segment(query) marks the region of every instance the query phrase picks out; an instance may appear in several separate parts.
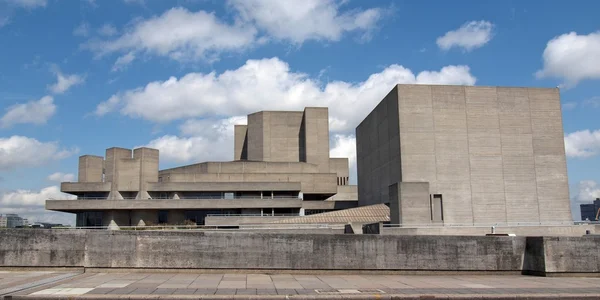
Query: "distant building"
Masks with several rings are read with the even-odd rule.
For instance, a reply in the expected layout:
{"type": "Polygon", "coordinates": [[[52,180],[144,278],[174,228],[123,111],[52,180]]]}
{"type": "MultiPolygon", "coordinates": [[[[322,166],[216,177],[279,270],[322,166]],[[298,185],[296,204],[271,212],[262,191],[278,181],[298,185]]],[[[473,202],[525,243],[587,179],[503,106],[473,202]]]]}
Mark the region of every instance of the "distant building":
{"type": "Polygon", "coordinates": [[[486,224],[528,222],[542,223],[572,222],[569,195],[560,97],[558,88],[529,88],[429,85],[396,85],[356,129],[359,205],[389,203],[391,224],[486,224]]]}
{"type": "Polygon", "coordinates": [[[356,207],[358,199],[356,185],[349,185],[349,166],[347,158],[330,158],[329,144],[328,109],[312,107],[299,111],[263,111],[247,115],[247,125],[236,125],[234,129],[234,161],[222,162],[206,162],[163,170],[159,170],[159,151],[151,148],[126,149],[120,148],[107,148],[105,157],[86,155],[80,157],[79,164],[78,182],[62,182],[60,191],[78,196],[76,200],[46,200],[46,208],[50,210],[75,213],[77,227],[116,226],[138,226],[164,224],[205,224],[207,216],[302,216],[306,213],[321,212],[356,207]]]}
{"type": "Polygon", "coordinates": [[[0,227],[16,228],[25,226],[28,224],[27,219],[24,219],[20,217],[16,214],[7,214],[3,217],[0,217],[0,227]]]}
{"type": "Polygon", "coordinates": [[[581,220],[598,221],[596,218],[597,214],[600,209],[600,198],[595,198],[597,199],[590,204],[581,204],[580,206],[581,216],[581,220]]]}

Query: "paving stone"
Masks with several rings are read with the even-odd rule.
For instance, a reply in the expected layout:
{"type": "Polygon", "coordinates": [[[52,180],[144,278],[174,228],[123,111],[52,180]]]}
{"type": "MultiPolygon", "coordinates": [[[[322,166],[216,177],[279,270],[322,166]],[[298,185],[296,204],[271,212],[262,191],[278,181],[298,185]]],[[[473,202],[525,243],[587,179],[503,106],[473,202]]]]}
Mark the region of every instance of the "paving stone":
{"type": "Polygon", "coordinates": [[[185,288],[183,289],[176,289],[173,294],[174,295],[192,295],[198,290],[196,289],[185,288]]]}
{"type": "Polygon", "coordinates": [[[215,295],[235,295],[236,291],[236,289],[226,288],[224,289],[217,289],[215,293],[215,295]]]}
{"type": "Polygon", "coordinates": [[[257,294],[257,290],[255,289],[237,289],[236,291],[236,295],[255,295],[257,294]]]}
{"type": "Polygon", "coordinates": [[[277,294],[280,295],[295,295],[297,294],[295,289],[277,289],[277,294]]]}
{"type": "Polygon", "coordinates": [[[169,295],[173,293],[176,289],[158,288],[151,294],[156,295],[169,295]]]}

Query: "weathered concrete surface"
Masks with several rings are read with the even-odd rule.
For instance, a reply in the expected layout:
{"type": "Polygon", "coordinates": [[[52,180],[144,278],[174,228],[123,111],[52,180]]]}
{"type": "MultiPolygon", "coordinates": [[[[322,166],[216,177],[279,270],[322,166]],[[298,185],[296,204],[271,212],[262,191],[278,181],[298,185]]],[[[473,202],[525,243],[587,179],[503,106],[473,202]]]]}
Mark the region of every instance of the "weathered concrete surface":
{"type": "Polygon", "coordinates": [[[520,271],[525,245],[525,237],[452,237],[302,234],[277,234],[271,233],[221,232],[99,231],[67,230],[2,230],[0,234],[0,239],[4,241],[0,247],[2,266],[77,266],[101,268],[119,267],[124,268],[200,268],[217,269],[221,268],[244,269],[365,270],[494,271],[520,271]]]}
{"type": "Polygon", "coordinates": [[[542,88],[485,87],[430,85],[397,85],[357,127],[357,160],[360,206],[388,202],[389,186],[397,182],[429,182],[431,194],[442,194],[444,223],[474,223],[479,224],[498,223],[572,221],[570,209],[559,90],[542,88]]]}
{"type": "Polygon", "coordinates": [[[80,267],[84,266],[84,259],[86,248],[86,238],[89,232],[85,230],[71,230],[67,231],[53,230],[0,230],[0,266],[4,267],[17,266],[48,267],[80,267]]]}
{"type": "Polygon", "coordinates": [[[281,232],[225,232],[129,231],[70,230],[1,230],[0,235],[0,267],[50,267],[192,269],[338,270],[419,271],[508,271],[538,274],[600,273],[600,236],[568,237],[497,237],[475,236],[406,236],[322,234],[293,234],[281,232]]]}
{"type": "MultiPolygon", "coordinates": [[[[518,236],[570,236],[579,237],[585,235],[588,230],[592,234],[600,233],[600,225],[560,225],[552,226],[547,225],[543,226],[497,226],[494,233],[501,234],[514,234],[518,236]]],[[[384,227],[381,234],[388,235],[448,235],[471,236],[480,236],[492,233],[492,226],[464,227],[442,226],[431,226],[429,227],[384,227]]]]}
{"type": "Polygon", "coordinates": [[[572,237],[555,237],[529,238],[530,239],[535,239],[535,244],[528,244],[533,250],[538,251],[534,257],[540,257],[534,266],[537,267],[532,271],[550,273],[600,273],[600,236],[596,235],[589,235],[580,238],[572,237]]]}

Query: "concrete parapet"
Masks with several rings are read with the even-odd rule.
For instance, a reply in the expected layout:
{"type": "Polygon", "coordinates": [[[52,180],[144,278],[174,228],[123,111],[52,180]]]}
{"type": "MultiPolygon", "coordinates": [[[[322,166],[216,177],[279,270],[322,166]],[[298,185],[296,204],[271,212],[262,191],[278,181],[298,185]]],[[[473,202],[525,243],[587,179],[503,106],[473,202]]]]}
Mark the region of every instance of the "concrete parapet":
{"type": "Polygon", "coordinates": [[[0,231],[0,267],[55,267],[207,269],[332,270],[427,271],[480,271],[489,272],[500,271],[523,272],[527,274],[556,275],[571,273],[589,273],[597,274],[600,270],[600,236],[566,237],[497,237],[475,236],[408,236],[317,234],[311,233],[293,234],[283,228],[279,231],[229,232],[207,231],[137,231],[8,229],[0,231]]]}

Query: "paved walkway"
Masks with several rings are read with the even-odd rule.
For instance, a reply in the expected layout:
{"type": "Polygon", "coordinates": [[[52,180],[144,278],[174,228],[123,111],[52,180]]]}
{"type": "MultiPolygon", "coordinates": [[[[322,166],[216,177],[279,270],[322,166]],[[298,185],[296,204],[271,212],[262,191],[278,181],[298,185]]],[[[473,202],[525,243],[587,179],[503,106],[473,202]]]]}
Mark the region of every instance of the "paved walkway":
{"type": "Polygon", "coordinates": [[[30,285],[28,289],[12,292],[8,299],[48,299],[56,298],[75,299],[110,299],[119,298],[142,299],[223,299],[231,298],[250,299],[396,299],[413,298],[417,295],[425,295],[432,299],[465,299],[482,298],[505,299],[527,298],[549,299],[570,296],[574,299],[600,299],[600,278],[570,277],[540,277],[509,275],[448,275],[444,276],[416,275],[302,275],[280,274],[273,275],[261,274],[200,274],[178,273],[87,273],[83,274],[43,272],[20,272],[0,271],[0,291],[13,286],[30,285]]]}

